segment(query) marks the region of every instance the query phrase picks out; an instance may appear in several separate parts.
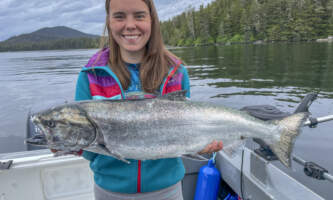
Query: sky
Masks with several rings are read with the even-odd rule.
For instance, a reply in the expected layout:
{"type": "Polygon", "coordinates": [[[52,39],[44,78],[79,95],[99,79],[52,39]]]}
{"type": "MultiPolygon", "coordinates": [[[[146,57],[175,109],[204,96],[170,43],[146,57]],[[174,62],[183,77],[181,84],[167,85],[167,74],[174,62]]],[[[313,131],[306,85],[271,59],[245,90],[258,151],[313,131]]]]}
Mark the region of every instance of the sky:
{"type": "MultiPolygon", "coordinates": [[[[105,17],[104,4],[105,0],[42,0],[0,0],[0,42],[13,36],[25,33],[30,33],[44,27],[65,26],[87,33],[101,35],[103,31],[105,17]]],[[[166,20],[175,15],[179,14],[191,6],[197,8],[202,4],[206,5],[213,0],[154,0],[161,20],[166,20]]]]}

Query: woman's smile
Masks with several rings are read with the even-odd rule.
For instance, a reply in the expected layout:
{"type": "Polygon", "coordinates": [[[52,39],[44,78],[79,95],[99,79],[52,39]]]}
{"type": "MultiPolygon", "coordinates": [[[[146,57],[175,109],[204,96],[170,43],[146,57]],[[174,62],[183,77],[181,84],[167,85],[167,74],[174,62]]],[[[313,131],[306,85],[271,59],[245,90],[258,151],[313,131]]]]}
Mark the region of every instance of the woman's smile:
{"type": "Polygon", "coordinates": [[[130,43],[134,43],[138,41],[141,37],[141,34],[137,34],[133,35],[134,34],[129,34],[127,35],[122,35],[122,37],[130,43]]]}

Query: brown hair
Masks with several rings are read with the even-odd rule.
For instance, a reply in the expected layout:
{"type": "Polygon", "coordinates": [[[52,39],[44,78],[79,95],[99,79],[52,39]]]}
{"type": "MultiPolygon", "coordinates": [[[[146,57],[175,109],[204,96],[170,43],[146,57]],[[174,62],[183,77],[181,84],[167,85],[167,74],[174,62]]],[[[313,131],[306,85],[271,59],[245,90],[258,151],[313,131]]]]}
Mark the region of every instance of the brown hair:
{"type": "MultiPolygon", "coordinates": [[[[177,58],[175,55],[168,51],[165,47],[162,39],[162,35],[160,29],[160,25],[156,9],[154,5],[153,0],[142,0],[148,7],[150,12],[151,20],[151,35],[146,45],[146,51],[144,56],[141,62],[140,69],[140,77],[142,88],[145,92],[153,93],[159,88],[162,83],[163,79],[166,77],[171,66],[175,65],[174,60],[173,62],[172,57],[177,58]]],[[[123,88],[127,89],[130,83],[130,74],[127,68],[121,58],[120,48],[116,41],[113,39],[109,25],[110,19],[109,15],[110,13],[110,0],[106,0],[105,4],[106,14],[106,21],[105,26],[104,33],[101,39],[100,48],[102,49],[107,44],[105,35],[106,29],[108,32],[108,43],[110,50],[109,58],[108,63],[113,72],[115,73],[121,83],[123,88]]]]}

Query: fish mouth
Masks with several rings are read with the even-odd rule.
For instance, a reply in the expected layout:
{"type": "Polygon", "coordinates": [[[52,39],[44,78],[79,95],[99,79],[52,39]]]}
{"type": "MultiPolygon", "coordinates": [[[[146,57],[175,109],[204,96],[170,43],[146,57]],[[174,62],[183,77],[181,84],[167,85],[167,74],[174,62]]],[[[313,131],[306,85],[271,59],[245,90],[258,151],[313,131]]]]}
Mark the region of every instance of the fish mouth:
{"type": "Polygon", "coordinates": [[[43,134],[38,134],[34,135],[32,138],[28,138],[25,140],[26,144],[41,146],[47,146],[47,140],[45,135],[43,134]]]}
{"type": "Polygon", "coordinates": [[[37,117],[34,115],[30,114],[30,112],[29,112],[27,120],[27,127],[26,138],[25,143],[27,144],[41,146],[47,146],[47,140],[46,136],[38,125],[36,125],[36,121],[37,117]]]}

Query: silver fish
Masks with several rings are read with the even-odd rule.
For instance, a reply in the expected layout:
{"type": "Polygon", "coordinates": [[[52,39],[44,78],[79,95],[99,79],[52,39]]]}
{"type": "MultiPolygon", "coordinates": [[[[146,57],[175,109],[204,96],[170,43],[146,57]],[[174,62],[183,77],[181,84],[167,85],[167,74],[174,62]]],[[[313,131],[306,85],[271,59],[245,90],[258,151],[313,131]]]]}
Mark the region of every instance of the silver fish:
{"type": "Polygon", "coordinates": [[[26,140],[27,144],[42,145],[63,152],[75,152],[81,149],[115,157],[125,162],[129,159],[145,160],[178,157],[184,155],[195,155],[203,149],[214,140],[222,141],[225,149],[247,138],[260,138],[269,146],[285,166],[291,167],[291,154],[296,136],[300,133],[300,129],[308,114],[304,113],[295,114],[279,121],[267,122],[257,119],[241,111],[210,103],[189,101],[183,98],[183,93],[175,92],[159,98],[140,100],[123,100],[115,101],[109,100],[87,101],[76,102],[55,107],[32,115],[30,120],[38,127],[35,136],[26,140]]]}

